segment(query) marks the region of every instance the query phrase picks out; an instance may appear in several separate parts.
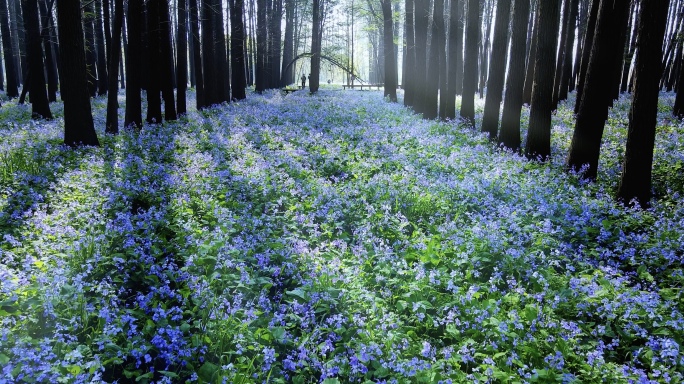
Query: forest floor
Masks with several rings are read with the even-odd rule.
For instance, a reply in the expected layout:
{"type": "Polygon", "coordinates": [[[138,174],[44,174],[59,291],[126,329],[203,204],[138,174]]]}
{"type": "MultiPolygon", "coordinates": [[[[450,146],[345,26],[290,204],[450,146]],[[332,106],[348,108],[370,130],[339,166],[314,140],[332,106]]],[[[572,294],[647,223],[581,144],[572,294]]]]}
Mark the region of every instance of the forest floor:
{"type": "Polygon", "coordinates": [[[106,99],[94,100],[94,113],[102,148],[69,149],[60,144],[63,134],[62,105],[52,104],[55,121],[30,121],[30,107],[7,103],[0,107],[0,382],[109,382],[348,383],[486,383],[571,383],[684,382],[684,127],[668,118],[674,95],[661,97],[654,171],[655,204],[648,210],[627,210],[614,201],[626,135],[629,100],[621,99],[612,111],[605,131],[598,182],[589,184],[562,170],[574,124],[571,109],[564,103],[553,117],[552,160],[544,165],[499,149],[478,132],[453,122],[423,121],[398,104],[385,103],[380,92],[322,90],[315,98],[306,93],[249,95],[247,100],[198,113],[193,111],[180,121],[110,136],[103,135],[106,99]]]}

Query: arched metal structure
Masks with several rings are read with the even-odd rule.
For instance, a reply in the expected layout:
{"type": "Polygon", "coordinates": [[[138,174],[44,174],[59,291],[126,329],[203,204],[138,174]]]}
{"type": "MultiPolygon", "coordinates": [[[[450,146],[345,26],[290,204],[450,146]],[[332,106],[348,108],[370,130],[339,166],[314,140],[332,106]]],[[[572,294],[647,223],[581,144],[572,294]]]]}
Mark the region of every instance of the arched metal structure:
{"type": "MultiPolygon", "coordinates": [[[[321,58],[326,60],[332,64],[338,67],[344,71],[349,74],[355,79],[362,83],[366,82],[358,76],[350,69],[338,61],[325,55],[320,55],[321,58]]],[[[311,58],[314,54],[310,52],[300,54],[292,60],[285,68],[282,72],[283,74],[287,72],[294,63],[298,60],[304,58],[311,58]]],[[[282,82],[282,74],[281,76],[281,84],[282,82]]]]}

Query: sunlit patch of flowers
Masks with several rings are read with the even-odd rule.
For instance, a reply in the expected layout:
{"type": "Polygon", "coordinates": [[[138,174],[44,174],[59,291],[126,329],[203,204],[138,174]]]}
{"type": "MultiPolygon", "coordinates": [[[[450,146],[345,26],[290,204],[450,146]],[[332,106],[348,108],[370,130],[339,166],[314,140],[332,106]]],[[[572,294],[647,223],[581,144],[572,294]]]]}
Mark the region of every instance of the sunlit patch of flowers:
{"type": "MultiPolygon", "coordinates": [[[[662,95],[654,182],[657,198],[649,211],[626,210],[613,201],[626,132],[627,97],[610,112],[598,182],[592,185],[562,171],[572,129],[571,99],[554,116],[553,161],[542,165],[496,148],[483,136],[457,122],[424,122],[399,105],[386,103],[378,93],[323,90],[313,97],[305,93],[252,95],[245,101],[190,114],[181,121],[146,127],[142,132],[123,130],[117,138],[101,134],[103,147],[73,150],[60,146],[61,122],[30,122],[24,107],[6,103],[0,110],[12,122],[0,128],[0,153],[10,167],[0,180],[0,382],[145,382],[306,383],[375,382],[380,383],[545,382],[682,382],[684,320],[682,303],[684,231],[682,169],[683,127],[666,117],[674,95],[662,95]]],[[[97,126],[103,126],[104,100],[94,100],[97,126]]]]}

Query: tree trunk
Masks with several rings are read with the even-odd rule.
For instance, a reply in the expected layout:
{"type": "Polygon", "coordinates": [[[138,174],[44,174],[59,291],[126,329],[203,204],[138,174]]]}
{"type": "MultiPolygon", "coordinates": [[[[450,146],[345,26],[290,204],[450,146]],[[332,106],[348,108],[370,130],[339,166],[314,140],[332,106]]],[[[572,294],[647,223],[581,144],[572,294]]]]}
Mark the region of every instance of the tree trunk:
{"type": "Polygon", "coordinates": [[[45,63],[47,76],[48,90],[48,98],[49,102],[55,102],[58,89],[58,77],[57,62],[55,56],[54,46],[50,36],[50,27],[52,23],[52,17],[51,10],[47,10],[47,5],[45,0],[41,0],[39,3],[39,8],[41,16],[42,24],[41,34],[43,43],[43,47],[45,54],[45,63]]]}
{"type": "Polygon", "coordinates": [[[110,36],[109,70],[108,87],[109,91],[108,96],[106,124],[106,132],[114,134],[118,134],[118,94],[117,90],[118,72],[121,50],[121,36],[123,20],[123,0],[114,0],[115,4],[114,17],[114,27],[112,35],[110,36]]]}
{"type": "MultiPolygon", "coordinates": [[[[281,71],[281,77],[280,86],[285,87],[295,82],[292,70],[286,71],[287,66],[291,63],[295,56],[294,53],[294,16],[295,0],[285,0],[285,15],[286,19],[285,28],[285,34],[283,48],[283,59],[281,71]]],[[[231,13],[231,27],[234,22],[231,13]]],[[[231,44],[234,44],[233,40],[231,38],[231,44]]],[[[239,14],[243,14],[241,10],[239,14]]],[[[236,0],[230,0],[234,2],[236,0]]],[[[240,24],[242,19],[240,18],[240,24]]],[[[244,63],[244,58],[242,60],[244,63]]]]}
{"type": "Polygon", "coordinates": [[[593,46],[595,32],[599,8],[601,0],[591,0],[591,4],[587,26],[587,32],[584,39],[583,46],[581,63],[578,77],[577,86],[576,101],[574,111],[575,115],[579,112],[580,106],[584,93],[584,86],[592,48],[593,46]]]}
{"type": "Polygon", "coordinates": [[[15,98],[19,96],[18,87],[16,60],[12,46],[12,36],[10,31],[10,27],[8,15],[8,9],[7,0],[0,0],[0,30],[2,39],[3,51],[5,62],[6,78],[7,82],[6,93],[8,97],[15,98]]]}
{"type": "Polygon", "coordinates": [[[465,119],[467,124],[474,126],[475,111],[474,106],[474,101],[477,84],[478,74],[478,56],[479,34],[479,0],[468,0],[467,21],[465,35],[465,44],[464,65],[463,86],[462,99],[460,112],[460,116],[465,119]]]}
{"type": "MultiPolygon", "coordinates": [[[[484,88],[487,81],[487,78],[489,66],[489,57],[491,49],[491,31],[494,5],[493,0],[483,0],[486,6],[481,9],[484,14],[484,30],[483,43],[480,47],[479,85],[478,86],[479,97],[481,100],[484,96],[484,88]]],[[[509,1],[510,6],[510,0],[509,1]]]]}
{"type": "Polygon", "coordinates": [[[272,9],[270,20],[269,47],[270,45],[269,54],[269,58],[271,81],[270,88],[274,89],[280,87],[281,53],[282,55],[281,45],[282,31],[281,33],[282,11],[282,0],[273,0],[272,9]]]}
{"type": "Polygon", "coordinates": [[[25,29],[21,7],[21,0],[13,0],[14,7],[10,11],[14,10],[10,15],[13,20],[14,29],[17,42],[17,57],[19,61],[19,66],[21,75],[19,79],[27,78],[28,67],[26,47],[25,29]]]}
{"type": "Polygon", "coordinates": [[[97,57],[96,61],[97,65],[98,80],[97,89],[97,95],[103,95],[107,93],[108,80],[107,69],[107,57],[105,51],[105,40],[103,30],[103,26],[102,7],[101,0],[94,1],[95,9],[95,18],[94,22],[95,34],[95,41],[97,49],[96,53],[97,57]]]}
{"type": "Polygon", "coordinates": [[[441,96],[440,105],[444,104],[444,119],[455,119],[455,103],[457,91],[457,83],[459,76],[462,83],[462,33],[463,31],[461,18],[462,0],[450,0],[449,40],[448,44],[447,91],[441,96]]]}
{"type": "Polygon", "coordinates": [[[193,48],[193,60],[195,64],[196,101],[196,108],[200,110],[205,107],[204,76],[201,49],[198,8],[198,0],[188,0],[189,2],[190,23],[193,48]]]}
{"type": "Polygon", "coordinates": [[[149,75],[147,83],[147,99],[148,103],[146,120],[150,124],[162,124],[162,110],[160,94],[163,78],[163,57],[161,51],[160,8],[160,0],[148,0],[146,4],[147,28],[147,33],[148,41],[147,50],[149,57],[149,65],[148,69],[149,75]]]}
{"type": "Polygon", "coordinates": [[[560,37],[560,42],[558,45],[558,50],[555,73],[553,93],[552,98],[552,102],[554,109],[557,108],[560,85],[563,68],[563,64],[565,61],[566,50],[565,49],[570,27],[569,22],[571,0],[564,0],[562,8],[562,20],[560,26],[561,30],[560,37]]]}
{"type": "Polygon", "coordinates": [[[266,0],[257,0],[256,43],[256,68],[255,91],[260,93],[267,89],[267,70],[266,66],[267,56],[266,52],[267,50],[267,32],[266,9],[266,0]]]}
{"type": "Polygon", "coordinates": [[[159,38],[160,68],[160,86],[164,103],[164,116],[167,121],[177,120],[176,108],[173,88],[175,75],[174,74],[174,63],[172,47],[172,42],[171,25],[169,13],[169,5],[168,0],[153,0],[158,2],[158,24],[157,26],[159,38]]]}
{"type": "Polygon", "coordinates": [[[587,26],[589,9],[589,0],[580,0],[580,7],[578,25],[578,32],[576,48],[574,56],[573,72],[569,84],[569,92],[576,90],[579,71],[581,64],[581,60],[584,47],[583,43],[587,32],[587,26]]]}
{"type": "MultiPolygon", "coordinates": [[[[629,24],[633,24],[629,36],[629,44],[626,51],[626,55],[623,68],[622,69],[622,79],[620,89],[620,93],[629,92],[629,84],[630,70],[632,62],[633,61],[636,48],[637,32],[638,24],[636,21],[639,10],[639,4],[638,0],[633,2],[632,16],[630,16],[630,21],[635,20],[629,24]]],[[[662,55],[662,48],[661,53],[662,55]]]]}
{"type": "Polygon", "coordinates": [[[531,37],[527,45],[528,49],[526,62],[525,79],[523,89],[523,104],[531,104],[533,83],[534,81],[535,64],[536,60],[537,45],[539,32],[539,22],[537,10],[539,6],[539,0],[536,7],[532,8],[530,19],[533,20],[531,37]]]}
{"type": "Polygon", "coordinates": [[[94,127],[89,96],[83,31],[82,27],[80,1],[58,1],[57,6],[57,20],[61,63],[60,67],[69,69],[62,72],[61,96],[64,102],[64,124],[65,128],[64,143],[70,146],[86,145],[91,146],[100,146],[94,127]]]}
{"type": "Polygon", "coordinates": [[[29,72],[32,77],[30,84],[30,96],[32,108],[32,117],[39,119],[52,119],[52,115],[49,107],[49,103],[46,91],[42,47],[41,48],[42,41],[40,31],[38,4],[36,0],[25,0],[22,2],[24,18],[24,23],[26,30],[26,43],[27,47],[29,72]]]}
{"type": "Polygon", "coordinates": [[[568,34],[566,39],[564,48],[565,52],[563,56],[564,60],[562,66],[560,77],[560,82],[558,92],[558,101],[566,100],[568,96],[569,84],[572,74],[573,52],[573,48],[575,41],[575,37],[576,21],[578,12],[579,0],[571,0],[570,5],[570,13],[568,22],[567,33],[568,34]]]}
{"type": "Polygon", "coordinates": [[[567,169],[579,172],[583,166],[589,165],[582,177],[591,180],[596,179],[601,141],[605,123],[608,115],[608,103],[613,83],[612,72],[615,68],[614,54],[616,54],[615,43],[619,38],[618,34],[622,31],[617,29],[624,24],[622,18],[627,16],[625,10],[629,5],[629,0],[615,0],[614,2],[606,1],[601,1],[596,26],[584,87],[584,92],[578,114],[567,162],[567,169]]]}
{"type": "Polygon", "coordinates": [[[523,104],[522,96],[524,83],[525,59],[526,59],[525,50],[529,15],[530,11],[530,0],[515,0],[513,8],[513,16],[511,43],[511,55],[509,61],[509,71],[506,83],[502,117],[500,132],[498,138],[499,144],[516,152],[519,151],[521,143],[520,132],[520,123],[521,111],[523,104]]]}
{"type": "Polygon", "coordinates": [[[617,196],[624,204],[630,205],[634,198],[643,208],[648,207],[651,196],[651,178],[656,128],[660,73],[662,69],[661,61],[662,53],[662,41],[664,36],[668,4],[668,0],[660,1],[647,0],[642,2],[639,14],[637,43],[639,51],[636,61],[634,96],[629,116],[628,136],[622,174],[617,196]]]}
{"type": "Polygon", "coordinates": [[[488,133],[490,139],[494,140],[497,136],[500,107],[503,96],[503,92],[506,70],[508,42],[508,31],[511,6],[510,0],[497,0],[496,20],[494,30],[494,36],[487,87],[487,92],[485,103],[482,126],[481,131],[488,133]]]}
{"type": "Polygon", "coordinates": [[[397,68],[396,57],[394,51],[394,39],[393,30],[394,24],[391,0],[381,0],[384,26],[383,32],[385,61],[384,97],[388,97],[392,103],[397,101],[397,91],[396,74],[397,68]]]}
{"type": "MultiPolygon", "coordinates": [[[[425,89],[423,99],[424,105],[422,109],[424,119],[434,119],[438,117],[438,95],[440,92],[440,78],[442,59],[445,55],[444,32],[444,21],[443,17],[444,11],[444,4],[443,0],[434,0],[434,6],[432,28],[430,35],[431,42],[429,51],[428,70],[423,81],[425,89]]],[[[442,88],[442,92],[446,91],[442,88]]]]}
{"type": "Polygon", "coordinates": [[[403,65],[402,85],[404,90],[404,105],[411,108],[414,104],[415,88],[416,59],[415,58],[415,38],[414,21],[414,0],[405,0],[405,51],[403,65]]]}
{"type": "Polygon", "coordinates": [[[141,80],[143,63],[142,56],[142,32],[144,16],[144,0],[129,0],[127,14],[129,40],[126,64],[127,87],[126,90],[126,107],[124,125],[126,127],[133,126],[139,129],[142,128],[141,85],[141,80]]]}
{"type": "Polygon", "coordinates": [[[415,71],[412,75],[412,86],[414,90],[412,97],[414,110],[419,113],[423,113],[424,101],[425,80],[427,71],[427,54],[428,22],[430,14],[429,0],[414,0],[414,43],[415,71]]]}
{"type": "Polygon", "coordinates": [[[530,119],[525,148],[525,154],[528,159],[538,159],[544,161],[550,157],[551,116],[554,107],[552,101],[554,81],[555,58],[559,25],[559,16],[560,0],[541,0],[538,5],[538,11],[539,30],[535,58],[534,80],[530,110],[530,119]]]}
{"type": "MultiPolygon", "coordinates": [[[[676,96],[673,108],[673,114],[676,118],[680,119],[684,118],[684,71],[680,71],[676,91],[676,96]]],[[[677,58],[680,63],[684,62],[684,56],[680,56],[677,58]]],[[[639,55],[637,51],[637,60],[639,55]]]]}
{"type": "Polygon", "coordinates": [[[313,0],[313,11],[312,34],[311,53],[312,51],[311,64],[311,75],[309,81],[310,93],[314,94],[318,91],[320,78],[321,43],[323,18],[323,0],[313,0]]]}
{"type": "Polygon", "coordinates": [[[177,39],[177,64],[176,73],[177,95],[177,115],[185,115],[187,111],[186,102],[187,78],[187,23],[186,0],[178,0],[178,6],[177,10],[178,14],[177,39]]]}
{"type": "Polygon", "coordinates": [[[625,59],[628,40],[628,21],[630,14],[630,8],[629,4],[632,0],[628,0],[628,4],[622,11],[624,13],[618,16],[621,23],[615,26],[618,28],[618,32],[616,39],[613,43],[613,65],[611,69],[611,75],[610,93],[607,102],[610,107],[613,107],[613,102],[619,98],[623,63],[625,59]]]}
{"type": "Polygon", "coordinates": [[[85,3],[83,10],[84,14],[83,20],[84,28],[84,35],[86,47],[86,57],[89,93],[94,98],[97,94],[97,54],[95,42],[94,19],[94,12],[93,1],[85,3]]]}
{"type": "Polygon", "coordinates": [[[231,23],[231,50],[232,82],[233,98],[237,100],[242,100],[246,98],[246,94],[245,90],[246,86],[244,51],[244,38],[245,34],[243,21],[244,5],[244,0],[229,0],[231,23]]]}

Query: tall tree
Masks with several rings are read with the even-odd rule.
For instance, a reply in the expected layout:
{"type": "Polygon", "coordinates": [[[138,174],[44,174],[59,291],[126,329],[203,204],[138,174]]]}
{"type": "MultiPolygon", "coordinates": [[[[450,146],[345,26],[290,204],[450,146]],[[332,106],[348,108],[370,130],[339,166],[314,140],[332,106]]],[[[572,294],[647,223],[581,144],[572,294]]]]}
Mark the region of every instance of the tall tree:
{"type": "Polygon", "coordinates": [[[14,51],[12,45],[12,38],[8,14],[9,14],[7,0],[0,0],[0,31],[2,39],[3,51],[5,62],[5,71],[7,83],[6,91],[7,97],[14,98],[19,96],[18,87],[18,77],[16,65],[16,59],[14,55],[14,51]]]}
{"type": "Polygon", "coordinates": [[[489,135],[490,139],[495,139],[497,135],[499,114],[505,78],[508,43],[508,33],[511,3],[511,0],[498,0],[497,5],[492,52],[490,64],[482,126],[481,130],[489,135]]]}
{"type": "MultiPolygon", "coordinates": [[[[267,41],[267,34],[268,30],[267,26],[266,9],[266,0],[257,0],[256,23],[256,48],[255,91],[260,93],[267,89],[267,50],[268,46],[267,41]]],[[[320,0],[314,3],[315,7],[320,4],[320,0]]]]}
{"type": "Polygon", "coordinates": [[[84,15],[83,19],[86,49],[86,59],[89,90],[89,94],[94,98],[97,94],[97,54],[95,42],[94,15],[95,17],[94,6],[94,1],[89,1],[84,4],[83,9],[84,15]]]}
{"type": "Polygon", "coordinates": [[[42,0],[39,3],[39,9],[41,17],[41,25],[42,23],[41,33],[45,55],[45,64],[47,77],[48,91],[48,100],[52,102],[56,101],[56,96],[58,89],[58,73],[55,42],[50,33],[53,22],[52,9],[47,10],[48,1],[42,0]]]}
{"type": "MultiPolygon", "coordinates": [[[[295,57],[294,47],[295,7],[296,3],[295,0],[285,0],[285,15],[286,19],[285,28],[285,33],[283,45],[283,57],[281,73],[281,79],[280,86],[284,87],[295,82],[294,73],[292,70],[285,71],[295,57]]],[[[231,29],[233,23],[238,21],[237,20],[233,21],[233,17],[231,13],[231,29]]],[[[234,4],[235,0],[229,0],[229,4],[234,4]]],[[[239,18],[240,25],[242,25],[242,17],[239,18]]],[[[235,54],[231,45],[231,54],[235,54]]],[[[231,44],[235,44],[234,43],[231,34],[231,44]]],[[[244,57],[241,53],[242,61],[244,64],[244,57]]],[[[231,5],[231,12],[232,10],[233,5],[231,5]]],[[[241,47],[243,46],[241,42],[241,47]]]]}
{"type": "Polygon", "coordinates": [[[525,51],[530,3],[530,0],[515,0],[513,7],[513,16],[511,43],[511,55],[509,61],[509,69],[506,84],[501,126],[498,138],[499,144],[516,152],[520,149],[521,142],[520,135],[520,119],[523,102],[522,98],[523,94],[525,62],[525,51]]]}
{"type": "Polygon", "coordinates": [[[42,41],[40,31],[40,26],[38,6],[37,0],[23,0],[22,4],[24,16],[24,23],[26,30],[26,40],[28,51],[28,64],[32,79],[29,84],[33,118],[37,118],[52,119],[52,115],[49,107],[49,103],[46,91],[42,47],[42,41]]]}
{"type": "Polygon", "coordinates": [[[576,101],[574,111],[576,115],[579,111],[580,106],[584,93],[584,85],[594,40],[594,36],[596,27],[596,23],[601,0],[591,0],[590,10],[587,25],[587,31],[584,37],[581,63],[578,75],[577,84],[576,101]]]}
{"type": "Polygon", "coordinates": [[[269,24],[269,71],[271,78],[270,88],[278,88],[280,84],[281,56],[282,50],[281,46],[282,42],[281,21],[282,23],[282,0],[271,0],[271,8],[269,24]]]}
{"type": "Polygon", "coordinates": [[[167,121],[176,120],[177,116],[173,88],[175,76],[174,75],[174,62],[173,58],[171,26],[169,11],[169,0],[159,0],[158,9],[158,27],[159,32],[160,76],[160,86],[164,103],[164,116],[167,121]]]}
{"type": "MultiPolygon", "coordinates": [[[[673,115],[680,119],[684,118],[684,70],[680,70],[679,79],[677,83],[675,100],[673,108],[673,115]]],[[[677,59],[681,61],[679,63],[684,62],[684,56],[681,56],[677,59]]]]}
{"type": "Polygon", "coordinates": [[[245,34],[243,21],[244,5],[244,0],[229,0],[231,23],[231,64],[232,86],[233,98],[237,100],[241,100],[246,98],[246,77],[244,54],[244,38],[245,34]]]}
{"type": "MultiPolygon", "coordinates": [[[[560,34],[560,42],[558,45],[558,51],[556,65],[552,102],[555,108],[558,103],[558,95],[560,87],[560,81],[562,74],[562,67],[565,60],[566,49],[565,48],[568,37],[570,9],[571,3],[572,0],[564,0],[562,8],[562,20],[560,26],[561,31],[560,34]]],[[[574,31],[574,24],[573,29],[574,31]]]]}
{"type": "MultiPolygon", "coordinates": [[[[432,30],[430,34],[430,44],[428,64],[428,70],[425,78],[423,82],[425,88],[423,100],[424,105],[422,109],[424,118],[429,119],[433,119],[438,117],[438,97],[441,86],[440,75],[443,69],[445,53],[444,22],[443,16],[444,12],[444,4],[443,0],[434,0],[432,30]]],[[[443,94],[446,89],[442,88],[441,93],[443,94]]]]}
{"type": "Polygon", "coordinates": [[[107,58],[105,50],[104,26],[102,12],[102,0],[96,0],[94,3],[95,9],[94,7],[95,14],[93,26],[95,30],[95,41],[97,49],[96,53],[97,61],[96,61],[98,77],[97,92],[98,95],[103,95],[107,93],[108,80],[107,69],[107,58]]]}
{"type": "Polygon", "coordinates": [[[201,52],[201,47],[199,23],[199,14],[198,0],[188,0],[188,9],[190,14],[189,16],[193,50],[192,54],[195,65],[195,75],[194,77],[196,85],[196,108],[199,110],[205,107],[204,79],[204,75],[201,52]]]}
{"type": "Polygon", "coordinates": [[[477,84],[478,74],[478,66],[479,24],[479,0],[468,0],[467,11],[467,21],[465,35],[464,71],[463,80],[463,89],[460,116],[466,120],[468,124],[473,125],[475,116],[474,101],[477,84]]]}
{"type": "Polygon", "coordinates": [[[527,45],[527,54],[524,86],[523,87],[523,104],[531,104],[533,81],[534,83],[534,76],[539,28],[539,22],[537,9],[539,5],[539,1],[537,1],[536,6],[532,7],[532,11],[530,17],[531,32],[531,36],[527,45]]]}
{"type": "Polygon", "coordinates": [[[224,27],[222,0],[214,0],[213,12],[214,48],[214,56],[216,69],[216,97],[215,104],[219,104],[225,102],[230,102],[230,79],[229,74],[230,70],[227,58],[226,37],[224,27]]]}
{"type": "Polygon", "coordinates": [[[129,0],[127,12],[129,41],[128,48],[128,58],[126,61],[126,73],[128,86],[126,88],[126,106],[124,126],[128,127],[132,125],[137,128],[142,128],[141,81],[143,63],[142,58],[142,32],[144,16],[144,0],[129,0]]]}
{"type": "Polygon", "coordinates": [[[430,0],[414,0],[414,45],[415,71],[412,75],[413,87],[414,91],[413,98],[413,102],[414,110],[419,113],[423,113],[425,84],[424,84],[427,72],[427,53],[428,23],[430,16],[430,0]]]}
{"type": "Polygon", "coordinates": [[[405,40],[406,42],[403,65],[404,66],[402,80],[402,84],[404,91],[404,105],[408,107],[413,106],[416,68],[415,49],[414,18],[414,0],[405,0],[405,40]]]}
{"type": "Polygon", "coordinates": [[[661,72],[662,42],[665,30],[667,12],[669,0],[655,1],[641,1],[641,10],[638,17],[638,33],[637,40],[638,50],[635,73],[636,78],[633,99],[629,117],[628,136],[624,164],[617,196],[627,205],[635,198],[642,207],[647,207],[651,197],[651,178],[654,146],[656,130],[659,83],[661,72]]]}
{"type": "Polygon", "coordinates": [[[461,19],[461,13],[463,5],[463,0],[450,0],[450,10],[449,29],[447,62],[448,66],[447,81],[447,89],[443,96],[441,96],[440,105],[444,104],[444,118],[451,119],[455,118],[455,104],[458,80],[461,79],[462,86],[462,41],[463,29],[461,19]]]}
{"type": "Polygon", "coordinates": [[[615,43],[619,37],[620,32],[617,28],[623,24],[622,18],[627,16],[625,10],[629,5],[629,0],[617,0],[613,1],[601,1],[596,26],[595,33],[584,86],[584,91],[574,130],[567,162],[568,169],[578,171],[588,164],[588,168],[583,177],[590,180],[595,180],[597,173],[600,148],[605,123],[608,116],[608,103],[613,82],[612,72],[615,68],[615,61],[613,55],[616,54],[615,43]]]}
{"type": "Polygon", "coordinates": [[[106,132],[114,134],[118,133],[118,102],[117,98],[118,94],[117,89],[118,69],[121,51],[121,38],[123,19],[123,0],[114,0],[115,4],[114,17],[114,27],[113,32],[110,38],[110,44],[108,80],[108,88],[109,90],[108,97],[106,123],[106,132]]]}
{"type": "Polygon", "coordinates": [[[100,146],[94,127],[88,88],[84,41],[81,17],[81,6],[79,1],[58,1],[57,6],[57,20],[61,63],[60,67],[69,69],[62,72],[61,92],[64,103],[64,124],[65,128],[64,143],[70,146],[86,145],[91,146],[100,146]]]}
{"type": "Polygon", "coordinates": [[[579,8],[579,0],[570,0],[570,13],[567,21],[565,46],[560,48],[564,49],[563,60],[561,67],[561,72],[559,77],[559,84],[558,88],[557,101],[567,100],[569,88],[569,84],[572,73],[572,67],[573,59],[572,57],[575,40],[576,21],[579,8]]]}
{"type": "Polygon", "coordinates": [[[560,0],[542,0],[537,7],[539,28],[535,59],[534,79],[530,112],[530,118],[525,147],[525,156],[531,158],[545,160],[549,158],[550,152],[551,115],[554,107],[552,103],[556,47],[558,38],[560,0]]]}
{"type": "Polygon", "coordinates": [[[310,85],[309,85],[311,93],[315,93],[319,90],[320,74],[320,69],[323,26],[325,11],[325,0],[313,0],[313,12],[311,52],[312,53],[311,62],[311,77],[309,80],[310,85]]]}
{"type": "Polygon", "coordinates": [[[397,102],[397,78],[396,74],[397,70],[397,64],[394,50],[393,15],[391,0],[381,0],[381,4],[383,16],[383,36],[385,60],[385,71],[384,92],[384,96],[389,98],[393,102],[397,102]]]}
{"type": "Polygon", "coordinates": [[[187,111],[186,104],[187,74],[187,23],[186,0],[178,0],[177,13],[178,20],[177,33],[177,68],[176,72],[177,94],[177,115],[185,115],[187,111]]]}

